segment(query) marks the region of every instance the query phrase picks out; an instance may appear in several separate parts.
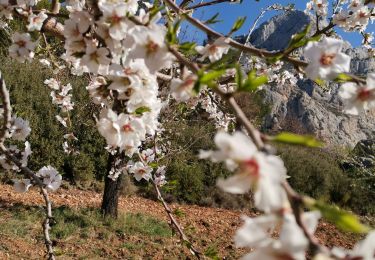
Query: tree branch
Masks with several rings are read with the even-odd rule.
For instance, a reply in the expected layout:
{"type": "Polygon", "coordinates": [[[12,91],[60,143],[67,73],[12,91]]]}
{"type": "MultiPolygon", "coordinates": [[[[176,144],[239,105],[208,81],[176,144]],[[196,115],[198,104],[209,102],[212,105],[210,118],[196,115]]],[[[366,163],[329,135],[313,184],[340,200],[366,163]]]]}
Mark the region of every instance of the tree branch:
{"type": "Polygon", "coordinates": [[[0,94],[2,101],[4,109],[3,118],[3,125],[0,132],[0,151],[21,170],[24,174],[26,176],[34,181],[34,183],[38,185],[43,196],[45,204],[46,217],[43,223],[43,230],[46,248],[47,250],[47,257],[49,260],[53,260],[55,259],[53,247],[52,242],[49,235],[50,225],[52,218],[52,212],[51,203],[49,198],[48,193],[42,180],[31,170],[27,167],[22,165],[18,158],[17,158],[4,146],[4,142],[6,137],[6,133],[9,132],[11,116],[11,109],[10,104],[9,93],[6,87],[5,82],[0,72],[0,94]]]}

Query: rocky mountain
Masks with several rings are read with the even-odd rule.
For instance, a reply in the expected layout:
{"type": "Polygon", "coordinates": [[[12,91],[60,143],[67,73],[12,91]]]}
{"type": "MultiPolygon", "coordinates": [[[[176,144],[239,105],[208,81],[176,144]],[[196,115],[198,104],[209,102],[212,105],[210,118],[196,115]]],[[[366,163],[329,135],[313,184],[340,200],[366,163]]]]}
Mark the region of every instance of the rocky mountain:
{"type": "MultiPolygon", "coordinates": [[[[342,103],[338,95],[338,91],[339,85],[335,83],[329,83],[326,89],[320,87],[309,79],[300,80],[294,85],[270,85],[264,88],[265,96],[264,102],[270,107],[270,113],[265,116],[263,123],[263,130],[268,131],[275,131],[286,130],[296,132],[313,134],[331,144],[343,146],[353,147],[360,141],[366,139],[371,139],[375,137],[375,111],[370,111],[369,113],[358,116],[352,116],[342,113],[342,103]]],[[[286,47],[292,35],[302,30],[311,20],[309,16],[300,11],[291,11],[274,17],[261,25],[252,34],[250,38],[250,43],[259,48],[263,48],[269,50],[280,50],[286,47]]],[[[370,57],[366,48],[352,48],[349,43],[345,43],[344,52],[351,56],[351,73],[363,75],[375,70],[375,64],[374,57],[370,57]]],[[[247,64],[243,64],[245,68],[247,64]]]]}

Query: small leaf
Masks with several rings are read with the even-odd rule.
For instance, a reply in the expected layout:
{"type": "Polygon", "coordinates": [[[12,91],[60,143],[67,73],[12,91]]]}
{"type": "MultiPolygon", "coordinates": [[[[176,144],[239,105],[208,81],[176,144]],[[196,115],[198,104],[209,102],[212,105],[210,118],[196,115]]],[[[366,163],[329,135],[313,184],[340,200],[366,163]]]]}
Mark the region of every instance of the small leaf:
{"type": "Polygon", "coordinates": [[[296,145],[301,145],[311,147],[323,147],[324,145],[325,144],[317,140],[312,136],[304,135],[299,135],[291,133],[285,132],[283,132],[279,134],[271,138],[273,139],[270,140],[278,142],[291,144],[296,145]]]}
{"type": "Polygon", "coordinates": [[[325,204],[326,203],[316,201],[316,202],[309,206],[311,209],[315,209],[319,210],[322,214],[324,218],[333,223],[339,228],[344,231],[359,233],[367,233],[370,229],[368,226],[361,224],[357,217],[354,215],[337,207],[325,204]]]}
{"type": "Polygon", "coordinates": [[[237,63],[235,68],[236,68],[235,82],[236,82],[238,90],[239,89],[243,88],[242,87],[242,83],[243,81],[242,76],[242,72],[239,64],[237,63]]]}
{"type": "Polygon", "coordinates": [[[185,42],[179,45],[179,49],[183,51],[189,51],[195,48],[196,44],[195,42],[185,42]]]}
{"type": "Polygon", "coordinates": [[[220,22],[222,22],[222,20],[217,20],[217,19],[219,15],[219,13],[216,13],[214,16],[204,22],[204,24],[210,25],[208,24],[214,24],[220,22]]]}
{"type": "Polygon", "coordinates": [[[282,54],[278,54],[272,57],[268,57],[267,60],[268,63],[273,64],[280,60],[284,57],[284,54],[280,53],[282,54]]]}
{"type": "Polygon", "coordinates": [[[352,77],[344,73],[340,73],[335,79],[334,81],[340,83],[344,83],[352,80],[352,77]]]}
{"type": "Polygon", "coordinates": [[[151,162],[153,163],[150,163],[147,165],[154,169],[158,168],[158,163],[156,162],[151,162]]]}
{"type": "Polygon", "coordinates": [[[211,71],[204,74],[197,80],[199,80],[201,84],[207,84],[216,79],[222,76],[226,71],[227,70],[213,70],[215,71],[211,71]]]}
{"type": "Polygon", "coordinates": [[[311,28],[311,24],[305,26],[304,30],[298,33],[293,35],[290,42],[288,46],[288,49],[292,48],[301,47],[298,45],[302,45],[299,43],[304,40],[305,37],[310,30],[311,28]]]}
{"type": "Polygon", "coordinates": [[[266,75],[256,76],[256,70],[251,70],[253,71],[250,71],[247,78],[240,88],[237,89],[240,91],[252,92],[258,89],[258,87],[268,82],[268,78],[266,75]]]}
{"type": "Polygon", "coordinates": [[[230,34],[231,34],[237,31],[242,27],[246,20],[246,17],[239,17],[234,24],[230,32],[230,34]]]}
{"type": "Polygon", "coordinates": [[[141,107],[140,107],[135,110],[135,114],[138,115],[143,115],[143,113],[148,112],[152,111],[151,110],[149,107],[143,106],[141,107]]]}
{"type": "Polygon", "coordinates": [[[319,78],[316,78],[314,81],[315,83],[321,87],[325,86],[325,81],[319,78]]]}

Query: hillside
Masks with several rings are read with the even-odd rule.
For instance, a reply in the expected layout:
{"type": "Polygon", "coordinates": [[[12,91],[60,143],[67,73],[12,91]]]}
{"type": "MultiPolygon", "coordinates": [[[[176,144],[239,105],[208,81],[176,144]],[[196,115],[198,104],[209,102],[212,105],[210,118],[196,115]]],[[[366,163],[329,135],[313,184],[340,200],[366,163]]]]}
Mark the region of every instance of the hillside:
{"type": "MultiPolygon", "coordinates": [[[[122,197],[120,201],[120,207],[121,215],[118,221],[103,220],[97,210],[102,196],[98,193],[73,189],[62,189],[50,195],[54,205],[54,214],[57,223],[52,227],[52,234],[56,247],[58,258],[65,259],[92,259],[114,259],[118,258],[135,259],[185,259],[189,254],[186,249],[180,242],[177,235],[173,235],[168,226],[168,219],[161,205],[157,202],[136,196],[122,197]]],[[[0,236],[2,242],[0,246],[0,259],[40,259],[44,253],[44,247],[41,232],[41,210],[42,201],[41,197],[36,190],[31,190],[27,196],[14,192],[12,187],[8,185],[0,185],[0,236]]],[[[248,211],[239,211],[175,204],[171,206],[188,235],[192,238],[199,249],[213,257],[216,251],[220,259],[236,259],[246,251],[235,247],[231,241],[236,229],[241,225],[241,214],[256,216],[248,211]]],[[[351,234],[339,232],[333,225],[322,221],[318,228],[317,235],[322,242],[329,247],[336,246],[351,248],[358,237],[351,234]]]]}

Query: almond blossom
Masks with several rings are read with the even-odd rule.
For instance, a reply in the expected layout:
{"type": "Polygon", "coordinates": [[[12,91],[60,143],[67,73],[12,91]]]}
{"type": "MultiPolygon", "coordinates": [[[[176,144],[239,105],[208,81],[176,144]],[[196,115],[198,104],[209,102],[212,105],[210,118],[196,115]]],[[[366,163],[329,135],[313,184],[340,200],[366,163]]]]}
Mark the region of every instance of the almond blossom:
{"type": "Polygon", "coordinates": [[[26,139],[26,137],[30,134],[31,130],[30,126],[29,128],[29,123],[28,121],[18,117],[13,117],[12,120],[12,125],[10,128],[10,135],[12,138],[12,139],[21,141],[26,139]]]}
{"type": "MultiPolygon", "coordinates": [[[[262,259],[276,260],[285,259],[305,260],[305,252],[309,244],[309,243],[302,230],[298,225],[294,217],[291,213],[284,213],[282,216],[268,215],[252,218],[244,217],[245,223],[236,233],[235,240],[236,246],[243,247],[245,246],[255,248],[253,252],[246,255],[241,259],[253,260],[262,259]],[[279,239],[277,240],[271,238],[268,232],[274,230],[279,223],[282,223],[279,239]]],[[[308,232],[312,234],[314,233],[320,217],[320,212],[316,211],[303,213],[302,220],[307,229],[308,232]]]]}
{"type": "Polygon", "coordinates": [[[198,46],[195,48],[198,53],[202,55],[203,56],[199,59],[202,61],[207,57],[209,58],[210,62],[214,62],[219,60],[221,59],[223,55],[228,53],[230,47],[228,43],[229,41],[228,42],[229,38],[221,37],[217,39],[211,44],[207,44],[206,46],[198,46]]]}
{"type": "Polygon", "coordinates": [[[120,4],[104,5],[99,5],[102,11],[103,11],[103,15],[100,21],[101,23],[106,24],[108,25],[109,29],[109,34],[113,39],[117,40],[121,40],[125,38],[127,29],[131,25],[129,20],[127,19],[126,14],[128,10],[127,11],[127,6],[124,2],[120,4]]]}
{"type": "Polygon", "coordinates": [[[314,80],[319,78],[324,79],[332,80],[340,73],[349,72],[350,66],[350,56],[347,55],[341,52],[343,44],[343,41],[332,38],[326,37],[319,42],[309,42],[304,50],[304,55],[309,61],[309,63],[305,70],[307,77],[314,80]]]}
{"type": "Polygon", "coordinates": [[[148,181],[152,178],[151,171],[152,173],[152,168],[146,165],[146,166],[141,162],[136,162],[131,168],[130,166],[129,172],[133,174],[135,179],[138,181],[142,180],[140,179],[146,179],[144,180],[148,181]]]}
{"type": "Polygon", "coordinates": [[[170,87],[172,96],[176,101],[180,102],[184,102],[191,98],[193,96],[194,92],[193,93],[193,88],[197,79],[196,75],[192,74],[188,75],[186,75],[182,80],[178,78],[174,78],[172,79],[170,87]]]}
{"type": "Polygon", "coordinates": [[[39,170],[36,174],[38,177],[42,178],[44,186],[45,184],[46,186],[46,188],[52,191],[56,191],[60,186],[62,181],[62,176],[58,173],[56,169],[51,166],[45,166],[39,170]]]}
{"type": "Polygon", "coordinates": [[[286,170],[282,161],[279,157],[272,155],[268,155],[262,152],[258,152],[255,146],[246,135],[241,132],[235,132],[232,136],[223,132],[219,132],[215,137],[215,142],[220,150],[216,151],[205,151],[200,153],[200,158],[210,158],[215,162],[225,161],[230,170],[237,169],[237,173],[226,179],[218,179],[217,186],[227,192],[237,194],[243,194],[253,189],[254,191],[254,201],[257,208],[266,212],[271,212],[279,210],[288,204],[286,193],[281,185],[286,177],[286,170]]]}
{"type": "Polygon", "coordinates": [[[10,5],[9,0],[0,0],[0,18],[4,17],[5,19],[12,20],[13,18],[12,14],[13,10],[13,7],[10,5]]]}
{"type": "Polygon", "coordinates": [[[339,96],[343,99],[345,108],[344,109],[345,113],[353,115],[357,115],[362,112],[367,111],[375,107],[375,73],[371,73],[367,76],[366,85],[358,85],[354,83],[349,82],[342,85],[339,90],[339,96]]]}
{"type": "Polygon", "coordinates": [[[91,72],[95,74],[101,73],[99,74],[107,74],[109,64],[110,64],[111,60],[108,56],[109,52],[107,48],[101,47],[97,47],[95,42],[88,40],[86,42],[86,52],[84,56],[82,57],[81,62],[81,66],[86,66],[90,72],[91,72]]]}
{"type": "Polygon", "coordinates": [[[26,33],[21,34],[17,32],[15,32],[12,36],[12,44],[9,48],[9,55],[13,58],[20,62],[23,62],[31,60],[34,56],[34,50],[36,46],[36,43],[31,41],[31,37],[30,34],[26,33]]]}
{"type": "Polygon", "coordinates": [[[40,31],[43,25],[43,23],[48,17],[49,16],[44,13],[43,11],[36,15],[34,14],[30,14],[28,18],[29,25],[28,23],[27,27],[28,31],[40,31]]]}
{"type": "Polygon", "coordinates": [[[122,113],[118,115],[111,109],[103,109],[100,115],[100,119],[97,123],[98,130],[106,140],[108,145],[115,147],[119,147],[121,151],[124,150],[132,151],[130,155],[135,152],[134,148],[138,148],[145,139],[146,132],[145,127],[141,119],[122,113]]]}
{"type": "Polygon", "coordinates": [[[146,65],[151,73],[153,73],[161,69],[171,66],[174,56],[169,52],[167,47],[164,41],[166,33],[166,29],[162,26],[154,24],[147,27],[141,26],[137,26],[132,30],[131,34],[134,39],[135,43],[132,48],[132,52],[129,54],[129,58],[144,59],[146,65]]]}

